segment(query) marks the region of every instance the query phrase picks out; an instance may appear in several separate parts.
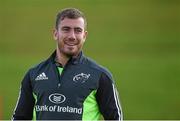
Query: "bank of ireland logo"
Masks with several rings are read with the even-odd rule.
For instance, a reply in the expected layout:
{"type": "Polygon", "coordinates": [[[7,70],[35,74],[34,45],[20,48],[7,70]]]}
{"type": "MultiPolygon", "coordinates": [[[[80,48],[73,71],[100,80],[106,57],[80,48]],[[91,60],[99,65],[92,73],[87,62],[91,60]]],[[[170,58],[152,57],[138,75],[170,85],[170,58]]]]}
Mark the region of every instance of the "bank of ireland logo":
{"type": "Polygon", "coordinates": [[[90,75],[90,74],[89,74],[82,73],[78,74],[73,77],[73,81],[76,82],[84,83],[85,81],[89,79],[90,75]]]}
{"type": "Polygon", "coordinates": [[[50,102],[57,104],[63,103],[66,99],[67,98],[63,95],[58,93],[54,93],[50,95],[49,94],[49,98],[50,102]]]}

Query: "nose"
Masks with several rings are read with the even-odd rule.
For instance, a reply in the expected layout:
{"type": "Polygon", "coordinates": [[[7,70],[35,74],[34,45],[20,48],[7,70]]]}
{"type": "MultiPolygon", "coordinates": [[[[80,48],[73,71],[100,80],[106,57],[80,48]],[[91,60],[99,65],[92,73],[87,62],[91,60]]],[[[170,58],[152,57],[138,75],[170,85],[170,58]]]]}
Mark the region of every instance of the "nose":
{"type": "Polygon", "coordinates": [[[76,38],[75,33],[72,29],[72,31],[70,31],[69,36],[68,35],[69,40],[75,40],[76,38]]]}

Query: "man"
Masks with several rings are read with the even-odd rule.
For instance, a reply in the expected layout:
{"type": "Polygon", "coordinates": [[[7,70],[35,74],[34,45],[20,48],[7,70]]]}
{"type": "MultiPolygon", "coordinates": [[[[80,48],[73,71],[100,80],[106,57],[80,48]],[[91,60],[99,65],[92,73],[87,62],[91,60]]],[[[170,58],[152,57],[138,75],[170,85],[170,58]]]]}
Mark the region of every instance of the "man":
{"type": "Polygon", "coordinates": [[[102,67],[98,65],[93,61],[83,55],[82,50],[83,45],[85,41],[87,34],[86,28],[87,24],[86,19],[82,12],[77,9],[73,8],[68,8],[63,10],[57,15],[55,28],[53,32],[54,38],[57,43],[57,47],[55,51],[47,60],[42,62],[38,65],[30,69],[25,76],[21,84],[21,88],[17,105],[14,112],[13,119],[26,119],[49,120],[47,119],[56,120],[98,120],[101,113],[105,120],[122,120],[122,112],[121,107],[118,100],[117,92],[115,88],[111,74],[107,70],[102,67]]]}

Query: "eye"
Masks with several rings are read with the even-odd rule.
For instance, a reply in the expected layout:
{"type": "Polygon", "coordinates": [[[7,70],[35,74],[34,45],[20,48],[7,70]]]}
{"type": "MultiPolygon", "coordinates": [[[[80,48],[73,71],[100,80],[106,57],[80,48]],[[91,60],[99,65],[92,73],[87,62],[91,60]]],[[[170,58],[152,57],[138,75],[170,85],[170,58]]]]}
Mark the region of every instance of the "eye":
{"type": "Polygon", "coordinates": [[[63,32],[67,32],[71,29],[68,27],[62,27],[61,31],[62,30],[63,32]]]}
{"type": "Polygon", "coordinates": [[[82,29],[80,28],[75,28],[75,32],[78,33],[82,33],[82,29]]]}

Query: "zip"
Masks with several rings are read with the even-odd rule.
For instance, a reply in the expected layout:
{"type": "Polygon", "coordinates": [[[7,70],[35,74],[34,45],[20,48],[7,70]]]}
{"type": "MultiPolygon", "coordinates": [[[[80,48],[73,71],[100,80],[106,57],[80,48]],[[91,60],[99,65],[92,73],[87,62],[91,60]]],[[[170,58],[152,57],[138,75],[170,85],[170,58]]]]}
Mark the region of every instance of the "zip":
{"type": "Polygon", "coordinates": [[[59,74],[59,84],[58,84],[58,87],[60,87],[62,82],[61,83],[63,75],[63,76],[68,65],[69,65],[69,60],[64,67],[62,71],[61,75],[59,74]],[[59,85],[60,85],[60,86],[59,85]]]}
{"type": "Polygon", "coordinates": [[[58,71],[58,69],[55,63],[53,63],[53,69],[55,72],[56,79],[58,82],[57,87],[59,88],[61,85],[60,79],[60,75],[58,71]]]}
{"type": "Polygon", "coordinates": [[[64,67],[60,76],[59,71],[56,65],[57,64],[54,64],[56,75],[58,82],[57,88],[58,87],[59,89],[62,83],[61,80],[62,82],[62,78],[66,69],[69,64],[69,60],[64,67]]]}

